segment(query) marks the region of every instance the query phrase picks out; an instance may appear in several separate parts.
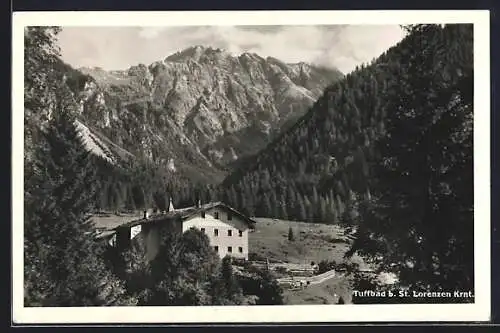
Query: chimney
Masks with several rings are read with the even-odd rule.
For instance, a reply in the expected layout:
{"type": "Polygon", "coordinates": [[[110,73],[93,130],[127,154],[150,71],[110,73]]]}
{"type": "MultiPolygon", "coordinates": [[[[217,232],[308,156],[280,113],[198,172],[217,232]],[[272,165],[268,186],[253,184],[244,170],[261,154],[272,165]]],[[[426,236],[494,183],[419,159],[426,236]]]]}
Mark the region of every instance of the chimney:
{"type": "Polygon", "coordinates": [[[168,211],[171,212],[175,210],[173,205],[172,198],[170,198],[169,207],[168,206],[168,211]]]}
{"type": "Polygon", "coordinates": [[[200,208],[201,208],[202,204],[201,206],[201,202],[200,198],[197,202],[197,207],[200,208]]]}

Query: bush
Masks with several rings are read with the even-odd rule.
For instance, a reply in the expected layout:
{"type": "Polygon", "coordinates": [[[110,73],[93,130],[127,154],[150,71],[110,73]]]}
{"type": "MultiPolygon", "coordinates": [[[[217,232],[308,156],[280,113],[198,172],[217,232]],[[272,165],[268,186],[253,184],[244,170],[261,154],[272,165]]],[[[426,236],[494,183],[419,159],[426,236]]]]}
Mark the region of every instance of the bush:
{"type": "Polygon", "coordinates": [[[337,265],[336,262],[332,261],[323,260],[319,262],[318,267],[318,274],[321,274],[333,269],[336,269],[337,265]]]}
{"type": "Polygon", "coordinates": [[[280,266],[276,268],[276,272],[280,274],[286,274],[287,272],[287,268],[282,266],[280,266]]]}
{"type": "Polygon", "coordinates": [[[249,255],[249,260],[252,261],[266,261],[267,258],[259,254],[254,252],[250,252],[249,255]]]}
{"type": "Polygon", "coordinates": [[[283,303],[282,289],[278,284],[274,276],[268,270],[261,270],[254,267],[248,270],[248,274],[238,276],[238,281],[245,296],[249,297],[253,295],[257,297],[255,305],[282,305],[283,303]]]}

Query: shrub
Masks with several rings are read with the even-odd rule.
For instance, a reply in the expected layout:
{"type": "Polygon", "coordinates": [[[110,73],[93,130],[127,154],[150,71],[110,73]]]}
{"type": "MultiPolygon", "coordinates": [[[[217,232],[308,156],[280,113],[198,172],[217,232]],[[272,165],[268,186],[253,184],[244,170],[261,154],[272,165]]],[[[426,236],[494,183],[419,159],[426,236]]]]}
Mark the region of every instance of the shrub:
{"type": "Polygon", "coordinates": [[[318,274],[321,274],[333,269],[335,269],[337,266],[336,262],[332,261],[323,260],[319,262],[318,267],[318,274]]]}

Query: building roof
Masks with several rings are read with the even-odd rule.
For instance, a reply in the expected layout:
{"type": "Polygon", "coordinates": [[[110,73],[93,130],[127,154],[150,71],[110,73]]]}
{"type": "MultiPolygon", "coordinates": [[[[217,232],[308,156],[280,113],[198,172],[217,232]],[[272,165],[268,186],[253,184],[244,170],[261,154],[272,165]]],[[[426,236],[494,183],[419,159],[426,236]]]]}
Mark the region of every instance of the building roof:
{"type": "Polygon", "coordinates": [[[232,212],[236,216],[240,217],[250,228],[255,228],[256,221],[250,218],[242,213],[231,207],[227,205],[222,202],[213,202],[206,204],[202,205],[199,207],[190,207],[190,209],[182,213],[182,218],[185,219],[209,209],[217,207],[221,207],[232,212]]]}
{"type": "Polygon", "coordinates": [[[95,216],[93,219],[98,229],[110,230],[114,230],[121,228],[152,223],[179,220],[183,221],[206,210],[217,207],[220,207],[232,212],[236,216],[240,217],[252,230],[255,226],[256,222],[242,213],[227,205],[221,202],[212,202],[196,207],[196,206],[178,209],[164,213],[155,214],[151,215],[146,219],[142,216],[131,214],[120,216],[95,216]]]}
{"type": "Polygon", "coordinates": [[[116,214],[94,214],[91,219],[95,226],[97,230],[103,231],[106,230],[112,230],[119,226],[124,224],[132,220],[136,220],[143,217],[143,213],[136,212],[138,213],[122,213],[118,215],[116,214]]]}

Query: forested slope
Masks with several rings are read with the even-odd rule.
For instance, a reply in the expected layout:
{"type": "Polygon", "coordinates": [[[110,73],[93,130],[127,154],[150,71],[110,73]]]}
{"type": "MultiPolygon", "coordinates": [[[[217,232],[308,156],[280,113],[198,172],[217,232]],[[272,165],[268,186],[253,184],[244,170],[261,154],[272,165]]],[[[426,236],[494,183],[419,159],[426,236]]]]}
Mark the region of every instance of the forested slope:
{"type": "MultiPolygon", "coordinates": [[[[418,25],[404,27],[409,32],[404,39],[368,66],[363,66],[350,74],[342,81],[329,88],[304,117],[289,131],[224,181],[226,199],[235,206],[253,215],[335,223],[339,222],[354,228],[356,240],[347,256],[357,253],[377,263],[380,269],[397,273],[401,286],[419,291],[474,291],[474,205],[473,152],[473,25],[418,25]]],[[[431,299],[412,298],[389,300],[395,302],[474,302],[474,297],[431,299]]],[[[362,290],[377,288],[369,278],[358,276],[355,288],[362,290]]],[[[353,299],[357,303],[371,300],[353,299]]]]}
{"type": "MultiPolygon", "coordinates": [[[[412,34],[367,65],[362,65],[339,82],[329,87],[303,118],[260,153],[240,163],[240,168],[227,177],[223,183],[226,201],[252,215],[334,223],[342,216],[353,197],[369,197],[372,178],[370,163],[380,163],[380,153],[374,144],[386,135],[387,117],[396,113],[396,107],[415,108],[412,104],[396,106],[396,101],[414,96],[414,91],[400,92],[400,88],[413,83],[417,79],[411,71],[416,66],[424,66],[419,62],[432,61],[428,65],[436,75],[418,83],[422,100],[411,103],[432,103],[433,92],[428,90],[433,85],[439,85],[445,88],[454,84],[470,70],[472,65],[472,29],[468,26],[457,25],[443,27],[435,26],[429,37],[421,37],[417,42],[412,34]],[[426,59],[419,58],[418,54],[429,54],[426,59]]],[[[407,134],[419,128],[415,120],[407,125],[410,129],[407,134]]]]}

